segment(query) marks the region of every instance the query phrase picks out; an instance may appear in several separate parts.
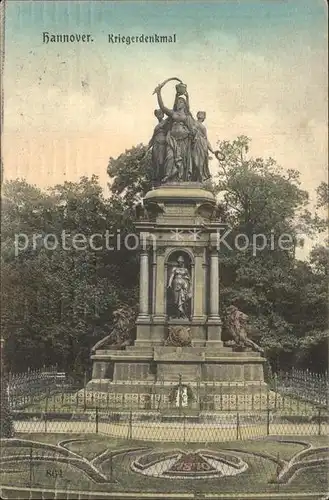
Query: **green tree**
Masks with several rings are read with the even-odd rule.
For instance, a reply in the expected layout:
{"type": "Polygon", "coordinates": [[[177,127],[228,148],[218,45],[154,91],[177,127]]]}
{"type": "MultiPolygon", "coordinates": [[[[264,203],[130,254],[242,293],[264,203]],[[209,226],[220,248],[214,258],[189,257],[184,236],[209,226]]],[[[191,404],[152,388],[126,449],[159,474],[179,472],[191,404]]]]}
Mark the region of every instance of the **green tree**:
{"type": "Polygon", "coordinates": [[[125,208],[132,208],[135,203],[139,202],[152,186],[153,175],[150,155],[146,153],[147,149],[145,145],[140,144],[126,151],[117,158],[110,158],[109,163],[107,168],[107,172],[111,180],[109,185],[112,195],[119,198],[125,208]]]}
{"type": "MultiPolygon", "coordinates": [[[[315,268],[306,263],[300,262],[295,257],[296,248],[304,244],[300,234],[311,235],[324,228],[324,220],[316,214],[311,214],[308,208],[309,194],[300,187],[299,172],[292,169],[285,171],[273,159],[254,158],[249,155],[250,139],[242,135],[232,142],[224,141],[218,143],[218,147],[226,158],[220,165],[210,187],[218,196],[222,207],[222,218],[228,224],[230,231],[221,247],[221,306],[223,310],[231,303],[235,303],[251,317],[251,330],[257,332],[268,357],[276,368],[289,366],[293,362],[302,362],[311,326],[317,331],[317,320],[312,312],[312,298],[305,290],[314,282],[315,268]],[[240,249],[246,241],[250,242],[244,249],[240,249]],[[306,309],[309,315],[306,322],[305,313],[306,309]]],[[[118,197],[133,217],[132,207],[152,186],[152,175],[149,158],[144,156],[145,147],[140,145],[109,161],[108,172],[112,181],[110,185],[113,194],[118,197]]],[[[325,185],[321,185],[317,191],[323,202],[326,191],[325,185]]],[[[325,309],[321,307],[321,318],[325,318],[325,309]]]]}
{"type": "MultiPolygon", "coordinates": [[[[79,378],[90,364],[90,348],[111,331],[114,310],[124,303],[136,306],[138,287],[138,255],[124,246],[123,241],[133,231],[135,218],[134,206],[152,186],[152,167],[144,145],[137,145],[115,159],[111,158],[108,165],[110,198],[105,199],[96,177],[82,179],[76,183],[66,182],[45,192],[20,180],[3,183],[1,275],[2,331],[6,341],[8,368],[15,371],[56,363],[79,378]],[[88,241],[96,234],[94,242],[100,249],[92,249],[89,243],[80,249],[72,247],[72,239],[82,234],[88,241]],[[103,242],[106,231],[112,234],[110,251],[103,242]],[[63,231],[68,236],[66,249],[63,244],[63,231]],[[15,251],[15,237],[22,247],[15,251]],[[54,240],[60,243],[51,250],[54,240]],[[46,236],[49,246],[43,244],[46,236]]],[[[274,367],[288,368],[293,363],[321,371],[326,365],[327,309],[328,252],[324,246],[314,247],[307,262],[297,261],[295,254],[296,247],[301,244],[299,233],[308,234],[323,230],[325,219],[308,211],[308,193],[300,188],[298,171],[283,171],[273,159],[252,158],[249,154],[250,140],[243,136],[231,142],[221,141],[218,147],[226,156],[210,186],[222,204],[222,218],[230,229],[221,250],[221,308],[234,303],[251,317],[251,330],[258,332],[259,339],[274,367]],[[280,246],[279,238],[285,232],[291,240],[280,246]],[[238,234],[248,243],[242,250],[238,234]],[[256,240],[254,235],[264,235],[256,240]]],[[[322,209],[327,199],[327,185],[321,184],[318,189],[318,209],[322,209]]]]}
{"type": "MultiPolygon", "coordinates": [[[[320,310],[312,311],[312,300],[307,290],[315,280],[314,272],[310,267],[295,258],[295,248],[304,242],[298,237],[300,233],[310,235],[323,228],[323,220],[316,215],[312,216],[308,209],[309,194],[300,188],[299,173],[292,169],[284,172],[273,159],[252,158],[249,154],[250,139],[244,137],[240,137],[231,143],[223,141],[219,144],[221,152],[225,154],[225,160],[219,169],[215,186],[217,191],[221,194],[226,213],[226,219],[232,230],[228,239],[233,249],[228,251],[223,245],[222,260],[222,301],[224,306],[234,302],[251,316],[253,326],[261,337],[260,341],[266,351],[268,357],[276,368],[289,366],[293,362],[301,360],[304,347],[309,334],[309,328],[316,328],[318,322],[317,313],[323,319],[327,315],[323,301],[320,310]],[[248,245],[242,252],[234,243],[238,234],[247,236],[248,245]],[[306,309],[308,316],[306,321],[306,309]]],[[[323,286],[324,281],[320,279],[318,285],[323,286]]]]}
{"type": "Polygon", "coordinates": [[[3,348],[4,341],[2,337],[1,342],[0,348],[1,352],[0,355],[1,361],[0,372],[1,380],[0,403],[0,413],[1,417],[0,422],[0,438],[9,438],[13,436],[14,431],[11,410],[10,412],[10,407],[8,393],[8,383],[7,372],[4,361],[3,348]]]}
{"type": "Polygon", "coordinates": [[[66,183],[56,186],[46,194],[22,181],[15,181],[4,184],[2,275],[2,327],[6,340],[7,357],[11,365],[10,369],[15,370],[57,363],[67,371],[73,371],[75,375],[82,377],[83,373],[90,364],[90,348],[98,340],[110,332],[113,312],[121,303],[135,303],[137,277],[136,256],[122,245],[120,251],[116,248],[125,235],[117,232],[127,225],[127,215],[122,209],[121,200],[105,200],[96,177],[91,179],[82,178],[79,183],[66,183]],[[22,241],[28,240],[28,245],[15,254],[15,238],[19,233],[22,241]],[[109,246],[114,250],[106,248],[105,235],[107,231],[115,236],[109,246]],[[94,239],[97,250],[90,247],[90,237],[99,234],[94,239]],[[73,237],[80,240],[79,247],[72,245],[73,237]],[[88,241],[85,246],[81,239],[88,241]],[[48,238],[46,247],[44,237],[48,238]],[[62,236],[65,230],[65,242],[62,236]]]}

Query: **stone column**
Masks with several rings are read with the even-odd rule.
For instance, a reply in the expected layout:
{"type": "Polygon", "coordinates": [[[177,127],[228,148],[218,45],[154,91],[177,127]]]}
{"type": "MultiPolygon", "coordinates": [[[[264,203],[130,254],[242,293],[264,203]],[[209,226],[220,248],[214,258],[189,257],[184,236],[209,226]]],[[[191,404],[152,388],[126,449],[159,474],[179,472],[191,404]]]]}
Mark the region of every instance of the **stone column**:
{"type": "Polygon", "coordinates": [[[156,252],[153,248],[152,257],[152,287],[151,306],[151,315],[153,316],[155,313],[156,293],[156,269],[157,265],[156,260],[156,252]]]}
{"type": "Polygon", "coordinates": [[[147,249],[143,249],[140,254],[140,290],[139,313],[140,318],[149,316],[149,254],[147,249]]]}
{"type": "Polygon", "coordinates": [[[166,278],[165,262],[165,258],[164,254],[165,250],[164,248],[158,248],[156,258],[156,268],[155,281],[156,279],[155,288],[155,315],[154,319],[157,320],[164,321],[166,313],[165,310],[165,296],[167,283],[165,282],[166,278]]]}
{"type": "Polygon", "coordinates": [[[194,279],[194,286],[193,293],[194,297],[193,304],[194,308],[193,309],[193,320],[199,319],[203,319],[204,313],[204,303],[203,298],[204,300],[203,293],[205,284],[204,281],[203,258],[203,248],[202,251],[195,251],[194,279]]]}
{"type": "Polygon", "coordinates": [[[217,243],[217,234],[210,235],[211,240],[210,255],[210,266],[209,270],[210,274],[209,285],[209,306],[208,329],[207,344],[211,347],[221,347],[223,344],[221,340],[221,320],[219,314],[219,251],[217,243]]]}
{"type": "Polygon", "coordinates": [[[219,316],[219,265],[218,250],[213,248],[212,247],[210,255],[210,306],[209,313],[210,311],[209,317],[217,319],[219,316]]]}
{"type": "Polygon", "coordinates": [[[198,347],[205,345],[206,337],[206,330],[205,325],[206,321],[205,300],[205,289],[206,285],[204,267],[205,255],[205,251],[204,247],[194,248],[194,262],[193,277],[194,281],[193,286],[193,304],[191,332],[193,341],[193,346],[198,347]]]}
{"type": "Polygon", "coordinates": [[[139,294],[139,313],[136,321],[137,329],[135,345],[140,345],[147,346],[151,345],[150,332],[150,319],[149,308],[150,300],[149,293],[150,289],[149,282],[149,245],[144,244],[140,251],[140,271],[139,294]]]}
{"type": "Polygon", "coordinates": [[[165,304],[166,284],[165,251],[165,247],[159,247],[156,251],[156,263],[154,280],[155,278],[155,302],[153,314],[152,337],[152,345],[162,345],[165,339],[165,327],[166,317],[165,304]]]}

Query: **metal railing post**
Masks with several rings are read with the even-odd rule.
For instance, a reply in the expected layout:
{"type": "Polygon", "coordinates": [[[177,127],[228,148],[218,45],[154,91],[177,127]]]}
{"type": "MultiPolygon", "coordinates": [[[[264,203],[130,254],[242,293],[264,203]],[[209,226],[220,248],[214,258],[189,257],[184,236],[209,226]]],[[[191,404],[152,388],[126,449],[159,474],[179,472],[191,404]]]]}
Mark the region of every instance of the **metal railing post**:
{"type": "Polygon", "coordinates": [[[112,452],[109,458],[109,471],[110,481],[114,480],[113,479],[113,461],[112,452]]]}
{"type": "Polygon", "coordinates": [[[236,417],[236,440],[239,440],[240,430],[239,413],[240,412],[237,412],[236,417]]]}
{"type": "Polygon", "coordinates": [[[87,407],[86,398],[86,388],[87,378],[87,374],[85,370],[84,375],[84,391],[83,395],[84,401],[84,412],[85,412],[87,407]]]}
{"type": "Polygon", "coordinates": [[[33,473],[33,466],[32,462],[33,458],[33,450],[31,446],[29,456],[29,484],[30,488],[32,487],[33,473]]]}
{"type": "Polygon", "coordinates": [[[319,407],[318,410],[318,434],[320,437],[321,433],[321,407],[319,407]]]}
{"type": "Polygon", "coordinates": [[[181,415],[182,405],[182,376],[183,375],[179,374],[179,382],[178,386],[179,396],[179,415],[181,415]]]}
{"type": "Polygon", "coordinates": [[[270,433],[270,409],[268,406],[267,411],[267,424],[266,429],[267,437],[270,433]]]}
{"type": "Polygon", "coordinates": [[[129,420],[128,435],[128,439],[132,439],[132,411],[130,411],[129,414],[129,420]]]}

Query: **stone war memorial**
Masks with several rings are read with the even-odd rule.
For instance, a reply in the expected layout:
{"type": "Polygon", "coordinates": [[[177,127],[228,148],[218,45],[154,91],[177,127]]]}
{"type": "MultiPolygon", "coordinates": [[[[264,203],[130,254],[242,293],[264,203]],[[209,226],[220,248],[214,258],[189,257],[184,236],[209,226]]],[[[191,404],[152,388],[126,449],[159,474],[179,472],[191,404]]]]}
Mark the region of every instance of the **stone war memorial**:
{"type": "Polygon", "coordinates": [[[187,409],[230,409],[230,401],[234,400],[234,408],[244,407],[253,398],[253,408],[262,402],[267,393],[263,370],[265,360],[259,347],[247,337],[245,327],[247,316],[233,304],[227,309],[226,318],[231,341],[224,343],[222,339],[223,319],[220,315],[221,291],[220,236],[227,226],[220,219],[220,209],[210,187],[209,152],[220,162],[223,158],[219,151],[214,151],[208,140],[204,121],[207,113],[198,110],[195,119],[191,110],[187,85],[177,78],[170,78],[154,89],[158,108],[154,113],[158,121],[148,148],[152,150],[152,165],[155,185],[145,196],[138,212],[136,227],[140,240],[140,266],[139,311],[136,323],[136,335],[133,341],[127,341],[119,346],[110,335],[96,344],[92,351],[93,372],[87,389],[110,393],[124,393],[130,407],[134,407],[134,396],[144,397],[145,409],[155,410],[163,404],[177,406],[176,399],[170,393],[173,383],[178,382],[181,392],[181,404],[187,409]],[[176,79],[174,103],[167,107],[162,98],[162,89],[165,84],[176,79]]]}
{"type": "Polygon", "coordinates": [[[158,500],[322,500],[328,497],[329,432],[328,311],[328,249],[326,245],[328,182],[323,170],[326,163],[325,68],[327,15],[321,16],[321,2],[218,1],[40,1],[0,1],[2,29],[3,120],[1,261],[0,424],[0,498],[38,500],[158,500]]]}

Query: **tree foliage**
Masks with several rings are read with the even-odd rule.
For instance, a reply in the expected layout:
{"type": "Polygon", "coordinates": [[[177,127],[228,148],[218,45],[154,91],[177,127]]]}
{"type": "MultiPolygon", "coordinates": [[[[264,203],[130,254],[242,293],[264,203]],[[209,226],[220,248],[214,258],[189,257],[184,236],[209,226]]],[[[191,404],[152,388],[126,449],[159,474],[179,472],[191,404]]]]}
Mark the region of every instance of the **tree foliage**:
{"type": "MultiPolygon", "coordinates": [[[[257,332],[261,343],[273,365],[289,366],[294,362],[309,366],[314,357],[316,364],[313,369],[325,369],[327,362],[326,351],[317,346],[323,346],[328,336],[326,321],[327,316],[325,275],[318,272],[321,265],[323,274],[328,262],[328,255],[324,246],[313,249],[308,262],[299,261],[295,256],[296,248],[304,244],[302,235],[311,236],[324,230],[327,223],[320,215],[309,211],[309,193],[300,188],[300,173],[293,169],[283,170],[274,159],[253,158],[250,154],[250,139],[242,135],[232,142],[224,141],[218,142],[218,149],[225,155],[225,160],[219,164],[217,172],[212,181],[211,189],[217,194],[223,210],[223,219],[231,230],[225,239],[227,245],[221,245],[221,305],[222,309],[233,303],[249,314],[251,321],[251,330],[257,332]],[[239,235],[243,235],[242,243],[248,239],[249,245],[241,251],[239,235]],[[265,247],[258,250],[255,245],[265,247]],[[317,354],[311,358],[317,348],[317,354]],[[255,240],[256,235],[261,235],[255,240]]],[[[122,196],[128,206],[141,199],[152,186],[152,176],[149,159],[144,157],[145,147],[137,146],[115,160],[110,158],[108,173],[113,177],[112,192],[122,196]]],[[[323,182],[318,189],[318,208],[323,208],[327,195],[327,187],[323,182]]]]}
{"type": "MultiPolygon", "coordinates": [[[[252,325],[261,337],[260,341],[273,363],[286,366],[294,361],[310,363],[308,344],[322,341],[328,335],[325,327],[326,309],[326,296],[324,280],[319,278],[310,263],[298,261],[295,256],[296,247],[303,244],[299,233],[310,235],[323,229],[323,220],[316,214],[312,216],[308,209],[308,193],[300,188],[299,173],[292,169],[284,172],[273,159],[252,158],[248,155],[250,140],[245,137],[240,137],[231,143],[221,141],[220,148],[227,160],[219,168],[217,176],[216,190],[221,195],[226,214],[226,220],[232,229],[229,238],[232,250],[227,250],[224,246],[221,254],[222,268],[222,303],[224,307],[233,302],[250,315],[252,325]],[[234,245],[235,238],[241,234],[247,236],[250,244],[242,251],[234,245]],[[322,286],[321,293],[317,297],[317,310],[314,309],[315,289],[322,286]],[[318,325],[321,317],[322,324],[318,325]]],[[[321,362],[322,369],[326,364],[326,355],[321,362]]],[[[322,248],[312,252],[323,252],[322,248]]]]}
{"type": "MultiPolygon", "coordinates": [[[[7,182],[3,184],[1,277],[2,333],[6,340],[7,366],[14,371],[56,363],[62,368],[80,377],[90,366],[90,349],[99,340],[109,334],[112,328],[114,311],[124,303],[136,307],[138,291],[138,255],[121,244],[125,237],[133,230],[134,206],[152,186],[152,167],[144,145],[137,145],[115,159],[111,158],[108,166],[110,197],[105,199],[96,177],[82,179],[76,183],[66,182],[45,192],[20,180],[7,182]],[[84,248],[74,248],[70,242],[80,234],[89,240],[95,234],[94,244],[100,247],[96,251],[89,244],[84,248]],[[107,230],[111,235],[111,250],[107,249],[104,237],[107,230]],[[26,248],[15,252],[15,239],[22,244],[27,240],[26,248]],[[60,242],[54,249],[51,244],[55,241],[60,242]],[[63,230],[65,234],[66,248],[63,244],[63,230]],[[48,246],[43,243],[48,238],[48,246]]],[[[300,187],[298,171],[283,171],[273,159],[254,158],[249,154],[250,142],[245,136],[231,142],[223,141],[217,146],[226,157],[220,164],[211,186],[223,208],[222,217],[230,229],[225,245],[221,245],[221,309],[233,303],[251,317],[251,331],[258,333],[258,341],[263,347],[274,368],[287,368],[293,364],[323,371],[327,365],[326,343],[328,338],[327,309],[328,251],[324,245],[314,247],[307,261],[296,260],[295,249],[302,244],[298,233],[311,235],[325,227],[325,220],[318,214],[311,214],[308,209],[308,193],[300,187]],[[291,245],[279,246],[279,239],[283,232],[291,236],[291,245]],[[236,242],[242,233],[249,242],[243,249],[236,242]],[[256,242],[263,249],[255,248],[254,235],[264,235],[266,242],[260,238],[256,242]]],[[[322,209],[327,199],[327,187],[323,182],[318,189],[318,208],[322,209]]]]}
{"type": "Polygon", "coordinates": [[[78,183],[64,183],[44,193],[22,181],[12,181],[3,185],[4,200],[2,225],[3,235],[2,262],[2,330],[5,336],[7,357],[10,364],[9,368],[16,371],[51,363],[57,363],[63,368],[80,376],[89,366],[89,357],[91,345],[110,332],[113,312],[121,302],[135,304],[138,273],[135,257],[123,247],[117,251],[125,231],[120,232],[125,217],[120,204],[105,200],[97,180],[94,176],[91,180],[84,178],[78,183]],[[110,243],[113,250],[106,249],[104,238],[95,238],[95,246],[103,248],[94,251],[89,244],[72,245],[73,238],[80,234],[88,240],[93,234],[105,235],[106,231],[115,236],[110,243]],[[24,243],[23,233],[30,243],[15,256],[15,234],[24,243]],[[49,250],[40,237],[33,246],[33,235],[49,236],[49,250]],[[59,242],[56,248],[51,249],[53,241],[59,242]]]}

